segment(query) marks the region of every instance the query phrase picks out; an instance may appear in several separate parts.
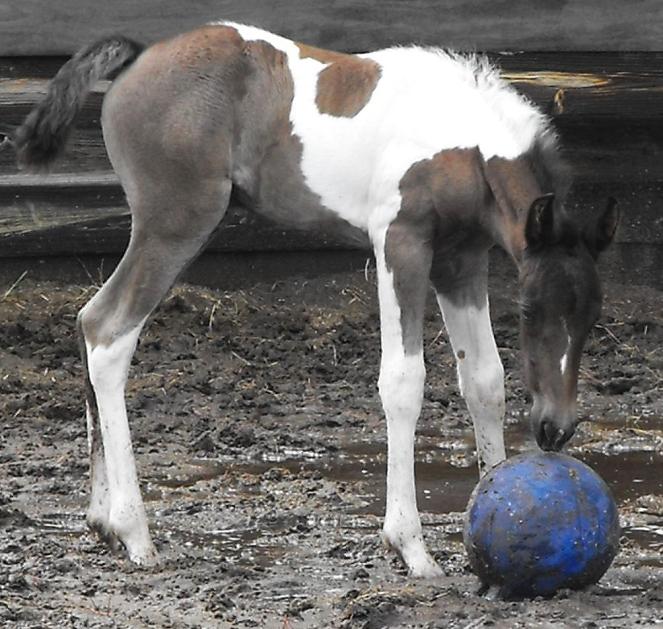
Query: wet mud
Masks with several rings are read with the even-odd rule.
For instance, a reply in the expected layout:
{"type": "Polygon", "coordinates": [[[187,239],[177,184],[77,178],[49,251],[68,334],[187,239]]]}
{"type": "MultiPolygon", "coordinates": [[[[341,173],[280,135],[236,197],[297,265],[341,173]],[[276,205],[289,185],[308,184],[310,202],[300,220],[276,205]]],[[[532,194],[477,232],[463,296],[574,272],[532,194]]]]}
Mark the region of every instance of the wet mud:
{"type": "MultiPolygon", "coordinates": [[[[87,532],[84,517],[88,487],[82,379],[74,328],[76,312],[94,292],[94,286],[32,282],[29,276],[0,288],[0,627],[274,627],[280,629],[331,627],[655,627],[663,618],[663,291],[608,281],[604,314],[591,335],[583,359],[579,390],[580,427],[567,449],[602,474],[618,500],[623,530],[621,552],[600,583],[582,592],[559,592],[552,600],[504,601],[478,594],[479,583],[469,571],[461,537],[463,509],[478,478],[470,420],[456,386],[452,357],[439,314],[430,306],[426,319],[427,386],[417,442],[418,497],[427,542],[445,574],[431,581],[409,580],[400,562],[380,541],[386,465],[385,430],[376,389],[380,333],[371,271],[255,285],[243,290],[221,291],[186,285],[176,288],[152,318],[136,352],[127,396],[136,454],[153,535],[163,561],[157,569],[138,569],[87,532]]],[[[527,398],[519,370],[516,295],[512,276],[492,277],[492,314],[498,346],[507,372],[507,443],[512,454],[534,447],[527,424],[527,398]]]]}

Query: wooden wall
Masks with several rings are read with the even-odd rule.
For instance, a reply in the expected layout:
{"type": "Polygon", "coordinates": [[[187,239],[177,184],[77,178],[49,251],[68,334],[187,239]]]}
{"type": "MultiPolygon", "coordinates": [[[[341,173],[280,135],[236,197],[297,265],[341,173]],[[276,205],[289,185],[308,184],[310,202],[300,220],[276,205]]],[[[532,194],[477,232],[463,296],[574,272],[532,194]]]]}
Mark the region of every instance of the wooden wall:
{"type": "Polygon", "coordinates": [[[662,50],[663,4],[660,0],[289,0],[54,0],[8,0],[0,5],[0,55],[69,55],[81,45],[99,36],[121,31],[146,43],[191,28],[203,22],[224,19],[259,25],[289,37],[329,48],[354,52],[410,42],[484,50],[600,50],[643,51],[662,50]]]}
{"type": "MultiPolygon", "coordinates": [[[[275,2],[200,0],[192,2],[147,0],[107,2],[13,0],[0,5],[0,133],[16,126],[45,88],[46,81],[73,50],[99,36],[118,31],[147,42],[218,17],[259,24],[315,45],[349,51],[365,50],[396,43],[416,42],[490,51],[512,82],[554,116],[568,158],[577,174],[570,205],[589,217],[612,195],[618,199],[626,217],[618,237],[624,243],[663,243],[663,51],[663,1],[644,0],[634,3],[599,0],[445,0],[362,1],[280,0],[275,2]]],[[[85,108],[67,155],[47,178],[17,173],[11,151],[0,152],[0,257],[55,254],[118,253],[128,238],[128,209],[105,154],[99,126],[99,112],[105,84],[101,82],[85,108]]],[[[219,251],[331,248],[344,246],[327,238],[286,232],[234,208],[210,248],[219,251]]]]}

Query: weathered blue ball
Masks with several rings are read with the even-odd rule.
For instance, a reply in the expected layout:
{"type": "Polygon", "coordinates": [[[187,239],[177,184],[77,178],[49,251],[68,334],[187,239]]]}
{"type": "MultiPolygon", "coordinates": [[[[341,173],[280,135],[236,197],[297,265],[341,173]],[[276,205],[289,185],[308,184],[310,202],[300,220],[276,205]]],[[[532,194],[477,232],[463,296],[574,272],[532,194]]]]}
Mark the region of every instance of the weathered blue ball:
{"type": "Polygon", "coordinates": [[[471,567],[485,585],[497,585],[504,597],[548,596],[561,588],[581,588],[598,581],[610,565],[618,550],[620,531],[616,504],[607,485],[589,466],[567,455],[547,452],[530,452],[508,459],[491,470],[479,483],[471,496],[465,518],[464,539],[471,567]]]}

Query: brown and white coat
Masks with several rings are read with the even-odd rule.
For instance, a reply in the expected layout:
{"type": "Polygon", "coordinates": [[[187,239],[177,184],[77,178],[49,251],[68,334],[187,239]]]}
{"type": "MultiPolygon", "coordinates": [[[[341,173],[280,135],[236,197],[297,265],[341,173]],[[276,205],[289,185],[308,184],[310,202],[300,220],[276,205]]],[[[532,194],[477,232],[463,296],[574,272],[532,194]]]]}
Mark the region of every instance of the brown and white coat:
{"type": "Polygon", "coordinates": [[[617,219],[612,209],[602,217],[597,234],[584,239],[547,194],[556,192],[556,142],[546,117],[505,83],[484,58],[416,47],[393,48],[356,56],[315,49],[250,26],[219,22],[160,43],[144,51],[124,38],[107,39],[77,54],[53,81],[47,95],[14,136],[20,163],[42,167],[56,156],[93,81],[120,72],[104,100],[102,122],[108,154],[126,192],[133,218],[130,246],[112,276],[80,313],[79,324],[88,377],[87,415],[91,460],[92,494],[87,518],[91,526],[125,546],[133,562],[149,564],[156,560],[137,480],[124,397],[130,361],[143,324],[187,263],[201,250],[223,218],[233,189],[252,210],[284,224],[326,230],[372,248],[376,259],[380,307],[382,356],[378,383],[388,427],[387,498],[384,535],[416,576],[432,576],[440,570],[425,548],[416,503],[414,469],[414,433],[422,403],[425,372],[422,340],[423,312],[431,279],[457,359],[459,383],[475,425],[479,466],[482,471],[503,459],[504,374],[490,324],[487,291],[487,254],[495,243],[508,250],[521,271],[521,294],[529,312],[540,312],[535,326],[523,323],[527,370],[534,400],[533,425],[541,445],[560,448],[575,426],[575,390],[580,349],[601,301],[592,255],[609,243],[617,219]],[[541,287],[554,275],[571,279],[556,290],[573,293],[567,301],[541,287]]]}

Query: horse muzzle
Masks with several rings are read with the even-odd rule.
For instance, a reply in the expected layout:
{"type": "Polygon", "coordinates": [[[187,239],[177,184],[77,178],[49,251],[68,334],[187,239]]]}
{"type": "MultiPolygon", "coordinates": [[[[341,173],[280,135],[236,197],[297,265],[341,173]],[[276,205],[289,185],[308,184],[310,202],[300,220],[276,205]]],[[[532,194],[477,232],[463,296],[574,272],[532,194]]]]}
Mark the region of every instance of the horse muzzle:
{"type": "Polygon", "coordinates": [[[542,450],[551,451],[559,451],[573,435],[578,422],[576,418],[575,405],[564,412],[556,412],[555,409],[545,404],[537,403],[541,400],[535,400],[530,415],[530,419],[531,427],[538,445],[542,450]]]}
{"type": "Polygon", "coordinates": [[[560,427],[554,420],[544,419],[538,423],[535,433],[537,443],[542,450],[551,451],[560,451],[565,444],[573,435],[575,431],[575,424],[569,428],[560,427]]]}

